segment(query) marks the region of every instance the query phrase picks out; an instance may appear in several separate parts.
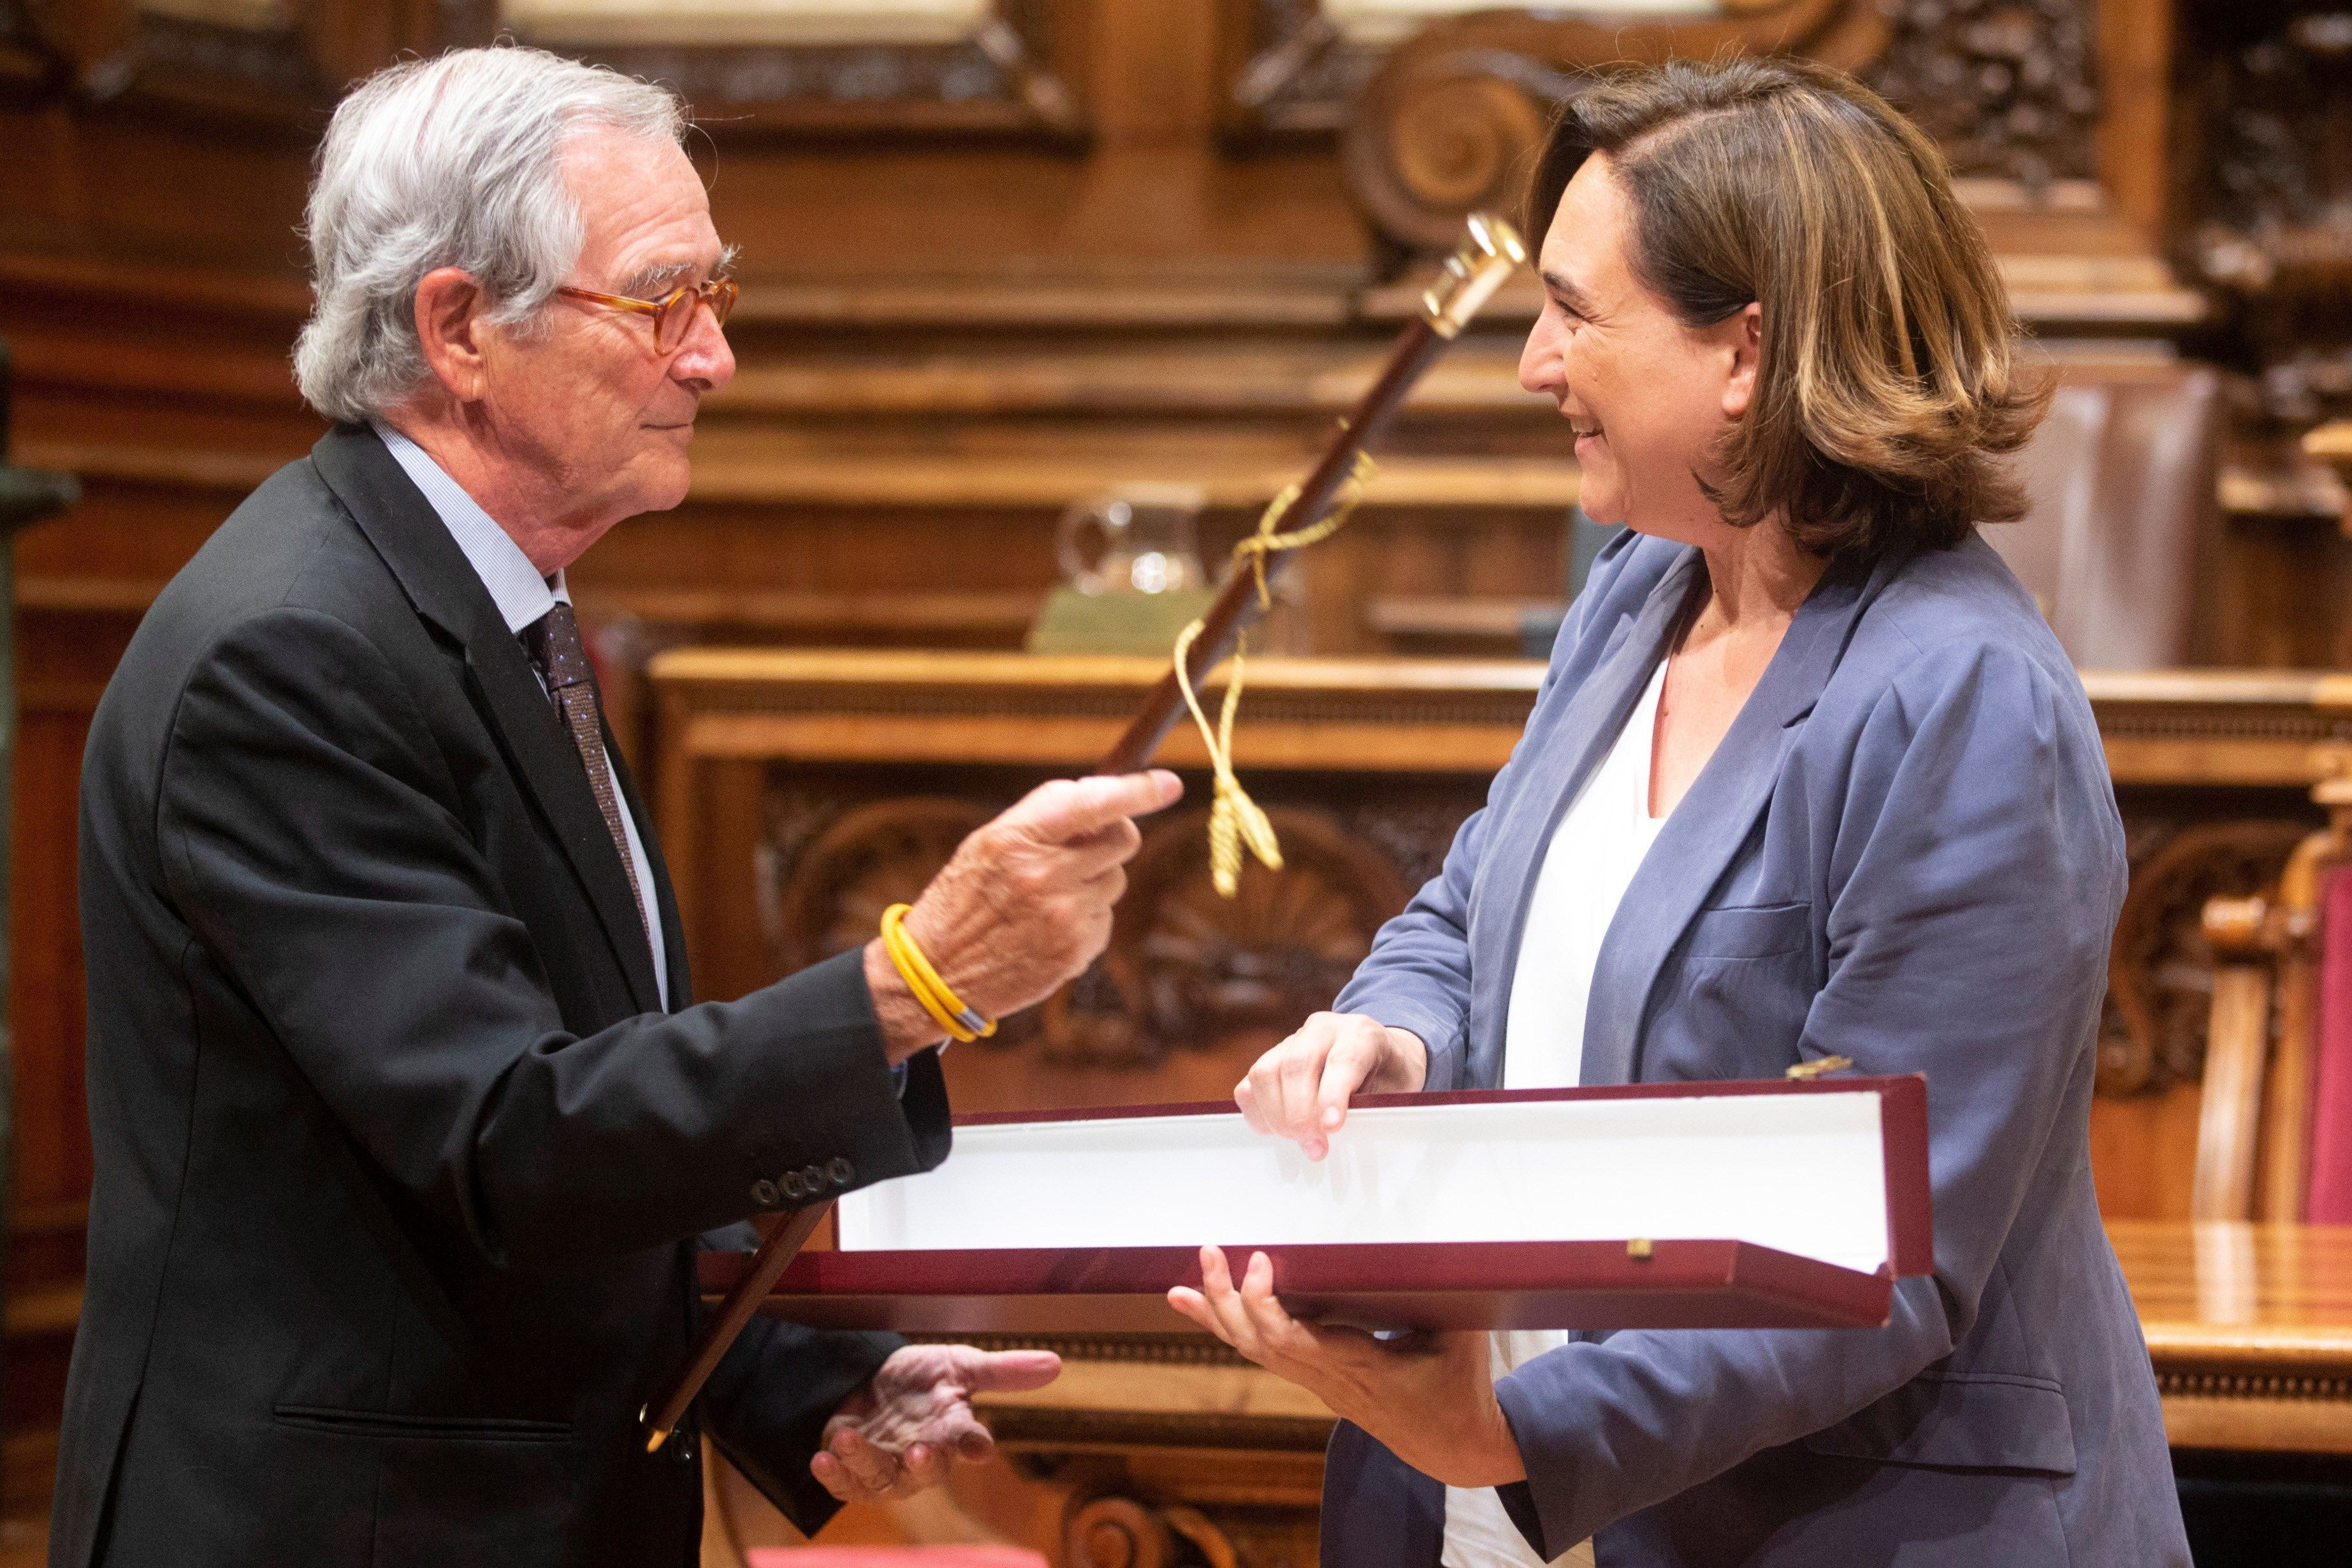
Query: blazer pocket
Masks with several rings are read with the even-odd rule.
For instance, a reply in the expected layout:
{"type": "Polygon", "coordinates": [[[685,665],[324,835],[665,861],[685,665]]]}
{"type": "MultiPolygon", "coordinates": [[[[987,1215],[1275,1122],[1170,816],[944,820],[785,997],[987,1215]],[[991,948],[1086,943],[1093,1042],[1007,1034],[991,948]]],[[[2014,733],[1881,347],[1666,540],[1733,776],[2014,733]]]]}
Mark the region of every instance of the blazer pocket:
{"type": "Polygon", "coordinates": [[[278,1424],[330,1434],[360,1437],[521,1443],[571,1442],[576,1434],[568,1423],[509,1417],[430,1415],[298,1405],[281,1404],[272,1406],[273,1418],[278,1424]]]}
{"type": "Polygon", "coordinates": [[[2061,1385],[2049,1380],[2020,1374],[1969,1373],[1947,1377],[1920,1377],[1847,1419],[1803,1440],[1801,1446],[1815,1454],[1937,1468],[2034,1471],[2054,1476],[2073,1476],[2078,1465],[2070,1414],[2061,1385]]]}
{"type": "Polygon", "coordinates": [[[1685,959],[1732,960],[1758,959],[1809,951],[1811,941],[1811,905],[1794,902],[1765,906],[1738,906],[1702,910],[1692,921],[1685,941],[1685,959]]]}

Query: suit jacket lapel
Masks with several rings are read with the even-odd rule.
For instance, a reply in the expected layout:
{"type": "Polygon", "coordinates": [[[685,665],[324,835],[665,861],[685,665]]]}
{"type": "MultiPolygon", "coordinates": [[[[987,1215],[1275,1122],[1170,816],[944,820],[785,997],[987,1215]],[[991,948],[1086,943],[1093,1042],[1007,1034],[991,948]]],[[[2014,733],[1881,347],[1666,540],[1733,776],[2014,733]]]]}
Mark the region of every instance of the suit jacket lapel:
{"type": "Polygon", "coordinates": [[[1662,828],[1623,895],[1599,953],[1588,1004],[1580,1080],[1586,1086],[1633,1082],[1639,1074],[1638,1046],[1650,996],[1666,959],[1732,862],[1774,792],[1784,752],[1833,672],[1860,612],[1883,577],[1833,565],[1801,606],[1765,672],[1699,776],[1662,828]]]}
{"type": "Polygon", "coordinates": [[[440,519],[372,431],[346,425],[328,433],[313,449],[313,460],[423,616],[465,649],[467,664],[510,765],[536,800],[596,914],[640,1011],[660,1007],[648,946],[629,883],[569,734],[558,719],[518,638],[509,630],[479,578],[440,519]]]}
{"type": "Polygon", "coordinates": [[[1489,835],[1489,858],[1480,870],[1469,935],[1473,984],[1467,1083],[1476,1087],[1499,1088],[1509,997],[1529,900],[1557,823],[1620,732],[1662,655],[1691,590],[1699,556],[1694,550],[1667,571],[1635,611],[1622,616],[1601,659],[1541,735],[1532,738],[1538,748],[1527,786],[1519,789],[1489,835]]]}

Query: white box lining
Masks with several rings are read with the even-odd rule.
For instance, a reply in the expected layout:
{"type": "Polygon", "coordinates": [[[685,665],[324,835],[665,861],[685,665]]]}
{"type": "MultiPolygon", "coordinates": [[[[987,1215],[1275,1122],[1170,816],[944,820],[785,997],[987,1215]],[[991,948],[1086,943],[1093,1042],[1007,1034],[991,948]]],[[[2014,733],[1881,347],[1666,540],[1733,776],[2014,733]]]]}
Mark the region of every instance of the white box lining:
{"type": "Polygon", "coordinates": [[[1734,1238],[1869,1273],[1888,1261],[1888,1229],[1880,1095],[1862,1091],[1793,1095],[1721,1095],[1413,1105],[1356,1110],[1323,1163],[1308,1162],[1291,1142],[1254,1134],[1238,1114],[1097,1118],[959,1127],[952,1156],[938,1170],[852,1192],[840,1202],[837,1246],[846,1251],[1508,1241],[1734,1238]]]}

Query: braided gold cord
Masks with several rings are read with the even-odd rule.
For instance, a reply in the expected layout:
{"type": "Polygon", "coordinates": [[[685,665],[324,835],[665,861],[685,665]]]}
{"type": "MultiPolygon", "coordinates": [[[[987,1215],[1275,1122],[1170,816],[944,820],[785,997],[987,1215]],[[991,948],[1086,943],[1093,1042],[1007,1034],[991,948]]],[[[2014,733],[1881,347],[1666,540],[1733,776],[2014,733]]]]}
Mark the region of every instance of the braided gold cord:
{"type": "MultiPolygon", "coordinates": [[[[1212,881],[1221,897],[1235,897],[1245,849],[1270,870],[1281,870],[1283,863],[1277,838],[1269,819],[1239,782],[1232,762],[1232,732],[1244,685],[1247,632],[1237,635],[1219,720],[1213,728],[1191,680],[1188,668],[1188,651],[1204,629],[1204,621],[1197,618],[1179,635],[1172,658],[1180,689],[1199,729],[1212,765],[1214,787],[1208,827],[1212,881]]],[[[1272,608],[1265,563],[1271,555],[1317,543],[1339,531],[1354,510],[1377,466],[1360,451],[1343,489],[1324,520],[1289,533],[1279,532],[1278,523],[1299,496],[1297,485],[1287,486],[1267,506],[1255,531],[1236,544],[1232,556],[1254,571],[1262,608],[1272,608]]]]}

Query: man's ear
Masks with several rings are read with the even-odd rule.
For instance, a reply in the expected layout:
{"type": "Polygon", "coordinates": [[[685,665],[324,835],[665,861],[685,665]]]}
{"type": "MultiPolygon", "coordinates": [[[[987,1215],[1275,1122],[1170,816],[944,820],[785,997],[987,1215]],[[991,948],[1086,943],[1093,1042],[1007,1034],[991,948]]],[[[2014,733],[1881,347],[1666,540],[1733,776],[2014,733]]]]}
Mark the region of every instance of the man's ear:
{"type": "Polygon", "coordinates": [[[1754,400],[1759,366],[1761,331],[1761,305],[1752,301],[1721,324],[1726,349],[1733,358],[1723,393],[1722,409],[1726,418],[1742,418],[1754,400]]]}
{"type": "Polygon", "coordinates": [[[480,339],[487,301],[482,289],[469,274],[458,268],[445,267],[428,273],[418,284],[414,302],[415,324],[422,353],[436,380],[459,403],[478,402],[487,391],[487,366],[480,339]]]}

